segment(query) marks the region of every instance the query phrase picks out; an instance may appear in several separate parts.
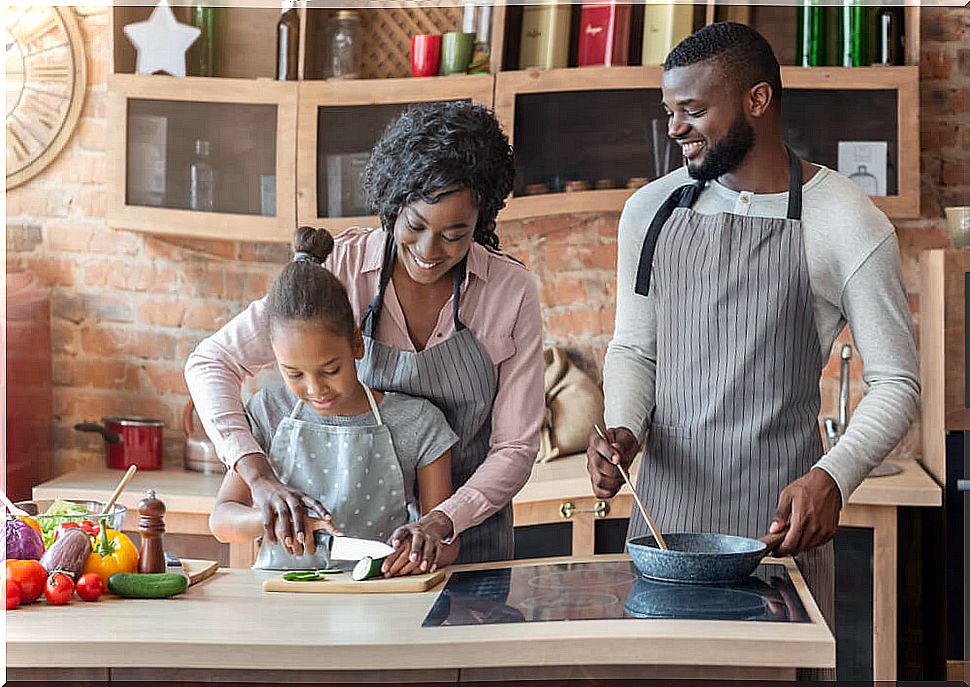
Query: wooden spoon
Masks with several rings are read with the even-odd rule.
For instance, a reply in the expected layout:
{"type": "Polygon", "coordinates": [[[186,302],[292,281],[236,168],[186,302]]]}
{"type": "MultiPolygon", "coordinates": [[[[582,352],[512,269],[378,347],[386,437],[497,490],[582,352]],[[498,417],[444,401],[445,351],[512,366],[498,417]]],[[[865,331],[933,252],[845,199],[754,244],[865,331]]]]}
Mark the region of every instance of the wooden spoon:
{"type": "MultiPolygon", "coordinates": [[[[638,506],[652,534],[660,549],[665,550],[670,550],[659,529],[640,498],[627,472],[620,462],[618,453],[616,454],[618,459],[616,465],[626,483],[629,487],[638,506]]],[[[594,429],[600,437],[609,443],[609,441],[602,430],[598,425],[594,425],[594,429]]]]}
{"type": "Polygon", "coordinates": [[[114,491],[105,505],[101,514],[99,515],[108,515],[115,503],[126,486],[133,477],[137,470],[137,465],[131,465],[116,487],[114,491]]]}

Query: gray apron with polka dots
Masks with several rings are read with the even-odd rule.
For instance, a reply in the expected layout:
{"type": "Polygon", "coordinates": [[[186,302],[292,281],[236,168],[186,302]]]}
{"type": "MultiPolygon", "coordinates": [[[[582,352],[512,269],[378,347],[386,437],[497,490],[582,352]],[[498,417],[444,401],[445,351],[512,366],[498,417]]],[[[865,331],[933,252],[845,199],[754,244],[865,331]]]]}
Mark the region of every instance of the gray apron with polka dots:
{"type": "MultiPolygon", "coordinates": [[[[409,522],[403,474],[393,446],[389,429],[383,422],[370,388],[364,386],[376,424],[367,426],[336,426],[296,420],[303,403],[298,401],[290,415],[280,423],[273,437],[268,458],[280,481],[317,499],[329,509],[336,527],[349,536],[386,541],[396,528],[409,522]]],[[[295,556],[287,552],[282,543],[272,544],[264,538],[254,568],[276,570],[313,569],[330,567],[330,537],[317,530],[315,538],[317,549],[314,555],[295,556]]]]}

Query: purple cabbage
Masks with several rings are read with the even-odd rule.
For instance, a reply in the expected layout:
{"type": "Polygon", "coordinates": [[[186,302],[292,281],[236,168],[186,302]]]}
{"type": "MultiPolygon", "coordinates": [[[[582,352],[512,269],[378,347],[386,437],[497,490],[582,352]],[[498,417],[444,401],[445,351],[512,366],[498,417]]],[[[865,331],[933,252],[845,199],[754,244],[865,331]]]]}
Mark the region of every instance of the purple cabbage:
{"type": "Polygon", "coordinates": [[[22,520],[12,519],[6,519],[4,526],[6,559],[30,560],[40,560],[44,552],[44,546],[41,538],[31,526],[22,520]]]}

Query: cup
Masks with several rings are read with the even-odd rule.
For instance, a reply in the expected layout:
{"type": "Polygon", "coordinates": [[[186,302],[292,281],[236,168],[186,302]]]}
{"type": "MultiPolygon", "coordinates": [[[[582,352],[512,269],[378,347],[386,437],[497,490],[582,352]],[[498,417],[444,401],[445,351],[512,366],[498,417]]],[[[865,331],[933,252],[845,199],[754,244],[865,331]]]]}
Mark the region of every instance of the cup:
{"type": "Polygon", "coordinates": [[[945,208],[946,215],[948,222],[949,232],[955,247],[960,248],[966,248],[970,247],[970,206],[953,206],[945,208]]]}
{"type": "Polygon", "coordinates": [[[442,75],[461,74],[466,74],[471,61],[476,33],[449,32],[444,34],[442,41],[441,60],[441,71],[442,75]]]}
{"type": "Polygon", "coordinates": [[[437,34],[418,34],[411,37],[411,73],[413,77],[424,77],[437,76],[441,59],[442,36],[437,34]]]}

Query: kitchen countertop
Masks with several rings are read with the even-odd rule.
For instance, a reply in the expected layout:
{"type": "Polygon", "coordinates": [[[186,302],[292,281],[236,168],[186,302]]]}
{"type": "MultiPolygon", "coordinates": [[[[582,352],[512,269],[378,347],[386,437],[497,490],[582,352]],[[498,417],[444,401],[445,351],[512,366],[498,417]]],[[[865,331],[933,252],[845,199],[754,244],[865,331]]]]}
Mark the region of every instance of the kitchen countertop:
{"type": "MultiPolygon", "coordinates": [[[[178,466],[155,471],[138,471],[118,501],[132,510],[148,488],[154,488],[171,512],[210,514],[223,476],[185,471],[178,466]]],[[[849,504],[896,506],[940,506],[942,490],[915,460],[888,458],[889,462],[899,465],[903,471],[896,475],[866,479],[850,498],[849,504]]],[[[585,465],[585,456],[577,454],[534,466],[530,480],[513,500],[516,504],[550,500],[589,497],[592,493],[585,465]]],[[[99,467],[69,472],[35,487],[33,493],[34,499],[69,498],[105,500],[123,474],[121,470],[99,467]]],[[[619,494],[629,493],[625,485],[619,494]]],[[[639,462],[634,465],[634,476],[639,462]]]]}
{"type": "MultiPolygon", "coordinates": [[[[307,670],[351,671],[378,667],[382,670],[554,667],[586,663],[598,666],[670,666],[756,668],[833,667],[835,658],[835,643],[792,560],[783,558],[811,622],[795,623],[679,620],[584,620],[500,625],[421,628],[422,622],[441,589],[411,594],[295,594],[262,592],[260,581],[273,574],[241,569],[223,570],[175,599],[137,600],[107,596],[95,604],[78,601],[56,609],[40,602],[6,614],[8,668],[137,668],[307,670]]],[[[532,560],[455,567],[452,571],[538,564],[532,560]]],[[[624,554],[594,560],[629,560],[624,554]]]]}

